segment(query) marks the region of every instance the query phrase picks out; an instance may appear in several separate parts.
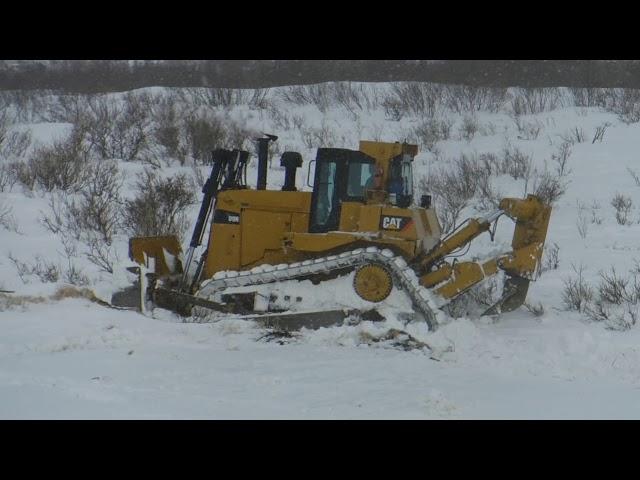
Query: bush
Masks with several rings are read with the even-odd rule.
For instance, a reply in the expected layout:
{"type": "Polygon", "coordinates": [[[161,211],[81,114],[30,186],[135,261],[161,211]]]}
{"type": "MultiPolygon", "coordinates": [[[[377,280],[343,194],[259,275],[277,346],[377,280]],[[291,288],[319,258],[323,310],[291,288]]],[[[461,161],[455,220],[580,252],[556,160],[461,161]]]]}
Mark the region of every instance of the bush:
{"type": "Polygon", "coordinates": [[[49,200],[50,213],[42,218],[43,223],[52,233],[59,235],[64,245],[69,261],[74,254],[73,242],[78,242],[85,247],[84,255],[90,261],[103,270],[113,274],[113,265],[118,259],[117,254],[112,245],[114,238],[120,227],[122,211],[120,192],[124,180],[116,162],[99,161],[89,163],[86,182],[76,197],[65,194],[52,195],[49,200]]]}
{"type": "Polygon", "coordinates": [[[181,238],[189,225],[185,209],[195,202],[194,188],[186,174],[180,174],[166,179],[159,177],[157,173],[149,169],[145,169],[143,173],[139,174],[135,187],[136,196],[131,200],[126,200],[123,215],[123,226],[133,236],[150,236],[175,235],[181,238]]]}
{"type": "Polygon", "coordinates": [[[184,165],[188,151],[181,139],[181,125],[180,123],[181,113],[173,96],[168,97],[160,99],[153,109],[154,123],[152,130],[152,138],[155,143],[165,149],[164,153],[167,157],[178,159],[181,165],[184,165]]]}
{"type": "Polygon", "coordinates": [[[637,323],[639,312],[640,292],[640,283],[637,272],[631,271],[631,277],[625,277],[618,274],[612,267],[610,273],[600,272],[600,280],[597,291],[598,297],[594,303],[586,308],[586,314],[591,320],[606,323],[609,328],[617,330],[627,330],[637,323]]]}
{"type": "Polygon", "coordinates": [[[523,120],[522,117],[516,115],[512,117],[519,133],[518,138],[525,140],[536,140],[538,137],[542,129],[542,124],[539,120],[535,120],[530,122],[523,120]]]}
{"type": "Polygon", "coordinates": [[[617,193],[612,200],[611,204],[614,208],[616,212],[615,215],[617,223],[621,225],[627,225],[631,223],[628,217],[630,213],[632,206],[632,199],[629,197],[619,193],[617,193]]]}
{"type": "Polygon", "coordinates": [[[578,88],[572,87],[568,89],[572,96],[574,105],[578,107],[606,107],[608,94],[606,89],[598,88],[578,88]]]}
{"type": "Polygon", "coordinates": [[[557,270],[559,266],[559,245],[554,242],[553,245],[545,245],[543,258],[539,269],[539,275],[548,271],[557,270]]]}
{"type": "Polygon", "coordinates": [[[408,115],[414,115],[420,117],[434,117],[440,113],[445,106],[446,101],[444,97],[445,87],[441,85],[431,83],[415,82],[397,82],[391,84],[390,89],[384,96],[382,100],[382,105],[387,116],[392,119],[397,121],[408,115]]]}
{"type": "Polygon", "coordinates": [[[560,91],[556,88],[516,88],[510,102],[512,112],[515,116],[537,114],[547,111],[553,110],[561,106],[561,100],[560,91]]]}
{"type": "Polygon", "coordinates": [[[84,143],[85,129],[75,126],[67,140],[53,142],[53,145],[39,148],[33,153],[26,164],[18,163],[13,164],[13,171],[18,181],[31,190],[37,186],[49,192],[57,189],[62,191],[77,192],[82,188],[87,178],[87,166],[90,158],[89,149],[84,143]]]}
{"type": "Polygon", "coordinates": [[[139,95],[128,92],[120,102],[104,96],[90,98],[88,104],[90,113],[83,115],[77,125],[81,125],[86,129],[91,145],[102,159],[119,159],[127,161],[136,160],[144,151],[148,144],[148,128],[150,123],[151,99],[147,94],[139,95]]]}
{"type": "Polygon", "coordinates": [[[506,88],[498,88],[464,85],[448,85],[444,87],[447,107],[453,111],[460,114],[469,113],[480,111],[498,112],[505,101],[507,90],[506,88]]]}
{"type": "Polygon", "coordinates": [[[553,205],[566,193],[567,184],[560,177],[545,170],[545,171],[540,174],[535,173],[533,185],[533,194],[537,196],[542,202],[548,205],[553,205]]]}
{"type": "Polygon", "coordinates": [[[418,141],[422,149],[432,151],[437,142],[447,140],[450,138],[451,134],[452,121],[445,118],[441,119],[431,118],[433,119],[424,120],[412,129],[411,133],[418,141]]]}
{"type": "Polygon", "coordinates": [[[577,276],[578,277],[571,277],[563,280],[564,287],[562,293],[562,299],[563,303],[568,310],[574,310],[580,312],[584,312],[593,299],[594,295],[593,288],[583,279],[583,271],[584,267],[582,265],[578,268],[572,266],[573,269],[577,276]]]}
{"type": "Polygon", "coordinates": [[[17,273],[23,284],[29,283],[29,277],[35,276],[43,283],[55,283],[60,279],[61,275],[60,267],[57,265],[44,259],[41,255],[36,255],[35,259],[35,263],[31,265],[18,259],[10,253],[7,258],[15,265],[17,273]]]}
{"type": "Polygon", "coordinates": [[[9,117],[6,111],[0,111],[0,162],[13,160],[24,155],[31,143],[31,133],[29,132],[10,131],[10,124],[9,117]]]}
{"type": "Polygon", "coordinates": [[[448,233],[456,228],[459,216],[462,211],[477,192],[479,183],[486,173],[476,158],[463,154],[462,156],[452,161],[452,169],[442,168],[435,170],[427,177],[422,178],[419,183],[420,190],[433,194],[437,212],[444,233],[448,233]]]}
{"type": "Polygon", "coordinates": [[[194,160],[201,163],[208,163],[210,157],[211,151],[217,148],[237,148],[242,149],[250,133],[233,123],[225,125],[218,117],[205,114],[201,115],[194,113],[185,118],[183,125],[181,127],[181,142],[194,160]]]}
{"type": "Polygon", "coordinates": [[[615,89],[610,91],[609,100],[606,106],[606,110],[617,114],[619,119],[627,124],[640,122],[640,90],[636,89],[625,89],[615,89]]]}
{"type": "Polygon", "coordinates": [[[11,206],[5,205],[2,199],[0,199],[0,226],[8,230],[12,231],[17,232],[17,221],[13,214],[13,210],[11,206]]]}
{"type": "Polygon", "coordinates": [[[187,88],[178,90],[177,94],[183,103],[190,104],[199,107],[203,106],[224,109],[228,109],[235,106],[242,105],[246,105],[253,109],[263,109],[268,107],[269,103],[267,99],[269,89],[243,89],[221,88],[187,88]]]}
{"type": "Polygon", "coordinates": [[[553,154],[551,158],[556,164],[556,169],[558,177],[562,177],[571,173],[571,170],[567,167],[568,160],[571,154],[571,149],[572,143],[567,141],[563,141],[558,148],[557,152],[553,154]]]}
{"type": "Polygon", "coordinates": [[[478,130],[478,124],[477,119],[473,116],[465,116],[459,129],[460,137],[468,142],[470,142],[474,137],[478,130]]]}

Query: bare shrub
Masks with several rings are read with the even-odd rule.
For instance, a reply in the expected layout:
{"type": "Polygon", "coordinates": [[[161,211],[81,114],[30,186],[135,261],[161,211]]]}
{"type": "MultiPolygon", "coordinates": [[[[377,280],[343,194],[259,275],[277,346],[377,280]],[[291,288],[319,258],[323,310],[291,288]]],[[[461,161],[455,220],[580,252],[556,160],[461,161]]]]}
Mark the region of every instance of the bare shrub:
{"type": "Polygon", "coordinates": [[[432,151],[437,142],[447,140],[450,138],[451,134],[452,121],[445,118],[441,119],[431,118],[433,119],[424,120],[415,127],[413,128],[412,133],[420,143],[420,145],[424,150],[432,151]]]}
{"type": "Polygon", "coordinates": [[[588,229],[589,225],[587,217],[585,215],[585,208],[583,204],[579,202],[578,205],[578,214],[576,222],[577,229],[579,234],[582,239],[586,239],[588,233],[588,229]]]}
{"type": "Polygon", "coordinates": [[[0,163],[0,192],[10,191],[15,184],[17,180],[13,170],[10,164],[6,163],[0,163]]]}
{"type": "Polygon", "coordinates": [[[536,304],[525,302],[524,305],[526,309],[536,317],[540,317],[544,315],[545,312],[543,304],[540,301],[536,304]]]}
{"type": "Polygon", "coordinates": [[[333,95],[336,103],[340,105],[350,112],[354,114],[359,110],[363,110],[370,111],[379,107],[380,101],[380,97],[376,88],[369,88],[361,83],[356,85],[351,82],[336,82],[331,84],[333,91],[333,95]]]}
{"type": "Polygon", "coordinates": [[[537,119],[529,122],[524,120],[521,116],[515,115],[512,117],[515,124],[519,133],[518,138],[524,140],[536,140],[541,132],[543,126],[541,122],[537,119]]]}
{"type": "Polygon", "coordinates": [[[591,207],[591,222],[592,224],[601,225],[603,220],[603,219],[598,213],[601,208],[601,205],[595,200],[593,200],[591,207]]]}
{"type": "Polygon", "coordinates": [[[29,131],[21,132],[15,130],[11,132],[9,116],[6,111],[0,111],[0,162],[14,160],[23,156],[31,144],[31,134],[29,131]]]}
{"type": "Polygon", "coordinates": [[[267,108],[269,103],[267,97],[270,89],[243,89],[221,88],[188,88],[178,90],[177,94],[183,102],[200,107],[201,106],[225,109],[240,105],[247,105],[254,109],[262,109],[267,108]]]}
{"type": "Polygon", "coordinates": [[[325,122],[319,127],[307,127],[309,128],[302,127],[300,130],[301,137],[304,144],[308,149],[323,147],[334,147],[338,142],[338,138],[336,132],[326,123],[325,122]]]}
{"type": "Polygon", "coordinates": [[[149,95],[128,93],[120,101],[104,96],[91,97],[88,102],[89,112],[78,122],[86,128],[90,144],[103,159],[119,159],[127,161],[134,161],[143,153],[148,143],[148,130],[152,105],[152,101],[149,95]]]}
{"type": "Polygon", "coordinates": [[[81,123],[89,112],[89,97],[81,95],[56,95],[52,103],[48,105],[47,116],[49,122],[63,122],[75,124],[81,123]]]}
{"type": "Polygon", "coordinates": [[[286,101],[298,105],[303,105],[307,104],[316,106],[323,114],[331,106],[333,102],[330,84],[325,83],[320,84],[306,85],[301,85],[286,87],[279,91],[279,96],[286,101]]]}
{"type": "Polygon", "coordinates": [[[606,110],[610,111],[618,115],[618,118],[623,122],[628,124],[632,123],[636,123],[640,121],[640,90],[634,89],[624,88],[611,90],[609,97],[609,101],[606,106],[606,110]]]}
{"type": "Polygon", "coordinates": [[[34,264],[30,264],[23,262],[16,258],[13,254],[9,253],[8,258],[15,266],[17,273],[23,284],[29,283],[31,276],[36,276],[42,283],[56,283],[61,277],[60,267],[51,262],[49,262],[40,255],[36,255],[34,264]]]}
{"type": "Polygon", "coordinates": [[[497,126],[492,122],[488,122],[479,126],[479,133],[483,136],[489,136],[496,135],[497,131],[497,126]]]}
{"type": "Polygon", "coordinates": [[[183,142],[181,142],[181,128],[180,121],[181,113],[173,95],[168,97],[159,99],[153,109],[154,125],[152,129],[152,138],[155,143],[163,148],[166,156],[177,159],[183,166],[186,160],[187,150],[183,142]]]}
{"type": "Polygon", "coordinates": [[[577,276],[564,279],[563,282],[562,300],[567,310],[574,310],[579,312],[583,312],[593,300],[594,294],[593,288],[587,283],[583,276],[584,267],[582,264],[578,267],[572,265],[573,270],[577,276]]]}
{"type": "Polygon", "coordinates": [[[598,297],[594,303],[585,309],[586,314],[591,320],[606,323],[608,328],[618,330],[627,330],[637,323],[639,313],[640,289],[640,283],[637,273],[631,270],[631,277],[619,275],[612,266],[610,273],[600,271],[600,281],[597,290],[598,297]]]}
{"type": "Polygon", "coordinates": [[[601,88],[582,88],[570,87],[569,91],[572,96],[574,105],[578,107],[605,107],[607,103],[607,97],[608,95],[606,90],[601,88]]]}
{"type": "Polygon", "coordinates": [[[89,284],[90,282],[89,278],[83,273],[82,269],[78,268],[76,264],[70,259],[68,259],[68,264],[67,268],[63,271],[63,275],[62,279],[67,283],[78,286],[84,286],[89,284]]]}
{"type": "Polygon", "coordinates": [[[515,90],[510,102],[512,112],[515,116],[537,114],[547,111],[553,110],[561,106],[561,97],[558,88],[519,88],[515,90]]]}
{"type": "Polygon", "coordinates": [[[13,210],[11,206],[4,204],[3,200],[0,197],[0,226],[8,230],[13,231],[17,231],[17,220],[13,214],[13,210]]]}
{"type": "Polygon", "coordinates": [[[533,194],[537,196],[542,202],[548,205],[553,205],[566,193],[567,184],[560,177],[545,170],[539,174],[536,172],[533,177],[533,194]]]}
{"type": "Polygon", "coordinates": [[[563,141],[563,142],[568,143],[572,145],[576,143],[582,143],[586,141],[586,135],[584,131],[581,127],[577,127],[577,126],[567,132],[563,135],[559,135],[563,141]]]}
{"type": "Polygon", "coordinates": [[[456,228],[459,217],[463,209],[466,208],[478,189],[479,180],[484,173],[480,164],[475,157],[464,155],[452,161],[452,169],[442,168],[433,171],[428,177],[423,177],[418,184],[422,190],[433,194],[438,214],[444,233],[448,233],[456,228]]]}
{"type": "Polygon", "coordinates": [[[614,208],[616,212],[615,215],[617,223],[621,225],[627,225],[631,223],[628,217],[631,211],[632,207],[632,199],[629,197],[619,193],[618,193],[612,198],[611,204],[614,208]]]}
{"type": "Polygon", "coordinates": [[[5,103],[5,110],[11,111],[12,121],[16,123],[25,123],[46,121],[46,98],[49,92],[44,91],[26,90],[15,90],[3,92],[3,103],[5,103]]]}
{"type": "Polygon", "coordinates": [[[571,171],[567,166],[569,158],[572,152],[571,149],[572,143],[567,141],[563,141],[558,148],[557,152],[553,153],[551,158],[556,164],[556,169],[558,177],[562,177],[571,173],[571,171]]]}
{"type": "Polygon", "coordinates": [[[448,108],[459,114],[470,113],[478,111],[484,111],[495,112],[499,111],[506,99],[507,89],[502,88],[462,85],[444,85],[445,92],[445,96],[448,108]]]}
{"type": "Polygon", "coordinates": [[[552,245],[545,245],[544,250],[543,258],[540,264],[539,275],[548,271],[555,270],[559,269],[559,251],[560,249],[558,244],[554,242],[552,245]]]}
{"type": "Polygon", "coordinates": [[[637,186],[640,187],[640,175],[634,170],[629,167],[627,167],[627,170],[629,174],[632,178],[637,186]]]}
{"type": "Polygon", "coordinates": [[[419,82],[396,82],[391,84],[390,89],[384,96],[382,100],[382,105],[387,116],[394,120],[399,120],[407,115],[414,115],[420,117],[434,117],[439,114],[444,106],[445,101],[444,96],[445,87],[438,84],[419,82]]]}
{"type": "Polygon", "coordinates": [[[75,126],[67,140],[57,141],[52,145],[36,149],[26,164],[15,164],[15,174],[18,180],[28,188],[32,189],[37,186],[49,192],[55,190],[75,192],[82,188],[87,177],[87,165],[90,157],[89,148],[84,143],[84,128],[75,126]]]}
{"type": "Polygon", "coordinates": [[[592,144],[595,144],[596,142],[597,141],[601,143],[604,137],[607,128],[611,126],[611,123],[607,122],[605,122],[605,123],[597,127],[593,137],[592,144]]]}
{"type": "Polygon", "coordinates": [[[464,117],[461,125],[459,131],[460,137],[468,142],[470,142],[474,137],[478,130],[478,124],[477,119],[473,116],[468,115],[464,117]]]}
{"type": "Polygon", "coordinates": [[[70,257],[71,246],[74,241],[82,244],[85,248],[84,254],[87,259],[103,270],[113,274],[113,264],[119,259],[112,243],[121,223],[121,202],[120,192],[124,179],[115,162],[100,161],[91,163],[88,170],[86,183],[76,197],[64,194],[52,195],[49,199],[49,213],[41,218],[43,225],[53,233],[59,235],[67,251],[67,256],[70,257]]]}
{"type": "Polygon", "coordinates": [[[250,133],[233,122],[224,123],[219,117],[206,114],[192,113],[185,118],[182,127],[180,143],[194,160],[201,163],[208,163],[211,151],[217,148],[243,148],[250,133]]]}
{"type": "Polygon", "coordinates": [[[532,160],[531,156],[526,154],[520,150],[508,144],[503,149],[500,156],[494,153],[488,153],[480,155],[478,159],[481,164],[488,175],[510,175],[514,180],[523,179],[528,179],[532,172],[532,160]]]}
{"type": "Polygon", "coordinates": [[[627,289],[629,282],[629,278],[621,277],[615,270],[615,268],[611,267],[611,273],[600,272],[601,281],[598,290],[599,298],[608,303],[619,304],[626,300],[629,300],[630,295],[627,289]]]}
{"type": "Polygon", "coordinates": [[[168,178],[162,178],[155,172],[146,168],[138,177],[135,186],[135,197],[131,200],[126,200],[123,215],[123,226],[131,235],[139,236],[175,235],[181,238],[189,225],[185,209],[195,202],[193,187],[187,175],[181,174],[168,178]]]}
{"type": "Polygon", "coordinates": [[[506,145],[503,150],[503,156],[498,169],[497,174],[507,174],[514,178],[515,180],[528,178],[531,173],[532,167],[532,160],[531,156],[524,153],[518,149],[509,145],[506,145]]]}

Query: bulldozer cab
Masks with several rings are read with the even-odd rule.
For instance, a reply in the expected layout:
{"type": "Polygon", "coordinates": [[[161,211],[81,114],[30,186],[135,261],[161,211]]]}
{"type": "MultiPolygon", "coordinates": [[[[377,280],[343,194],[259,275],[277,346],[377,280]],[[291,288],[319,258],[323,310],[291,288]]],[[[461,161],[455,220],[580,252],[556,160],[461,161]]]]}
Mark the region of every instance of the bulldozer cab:
{"type": "Polygon", "coordinates": [[[383,204],[405,208],[409,207],[413,201],[412,154],[402,152],[402,144],[382,144],[372,141],[371,144],[393,146],[395,151],[383,152],[377,158],[362,151],[334,148],[320,148],[317,153],[310,216],[309,233],[324,233],[339,230],[341,207],[343,202],[353,202],[383,204]]]}
{"type": "Polygon", "coordinates": [[[311,199],[311,205],[309,233],[322,233],[338,229],[341,203],[345,201],[354,202],[365,202],[365,190],[371,182],[375,168],[375,159],[361,152],[346,149],[330,148],[320,148],[317,153],[313,191],[311,199]]]}

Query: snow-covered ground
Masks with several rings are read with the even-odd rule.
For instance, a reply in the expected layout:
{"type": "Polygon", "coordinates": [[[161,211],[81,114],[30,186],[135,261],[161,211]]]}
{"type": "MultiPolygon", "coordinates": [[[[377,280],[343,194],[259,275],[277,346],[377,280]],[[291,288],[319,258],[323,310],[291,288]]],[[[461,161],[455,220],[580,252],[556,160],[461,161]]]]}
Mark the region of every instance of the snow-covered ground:
{"type": "MultiPolygon", "coordinates": [[[[619,332],[565,308],[562,301],[563,282],[582,264],[585,280],[597,284],[599,272],[613,268],[625,274],[640,257],[639,189],[627,168],[639,170],[640,123],[623,124],[616,115],[597,109],[568,106],[521,118],[540,127],[539,135],[524,140],[507,112],[474,114],[482,129],[469,141],[456,134],[463,116],[447,113],[454,123],[451,139],[437,142],[438,155],[422,150],[415,163],[416,178],[425,175],[463,153],[499,153],[508,144],[532,156],[535,168],[554,170],[552,156],[576,126],[585,133],[585,141],[571,144],[567,190],[554,206],[546,244],[559,247],[559,267],[544,273],[529,289],[528,303],[544,305],[544,313],[538,317],[523,308],[496,318],[457,318],[434,333],[422,325],[410,325],[407,331],[433,348],[407,350],[390,341],[370,342],[396,324],[369,323],[301,332],[290,339],[271,339],[264,330],[240,320],[226,319],[210,324],[182,323],[176,315],[157,309],[145,316],[129,311],[117,311],[83,298],[51,298],[65,282],[43,283],[33,276],[20,280],[10,256],[29,263],[38,255],[65,265],[60,240],[45,229],[40,220],[47,208],[48,194],[25,192],[20,186],[0,193],[0,199],[12,209],[16,228],[0,227],[0,290],[13,290],[14,304],[0,303],[0,418],[502,418],[640,418],[640,326],[619,332]],[[633,198],[629,225],[618,225],[611,201],[617,192],[633,198]],[[601,142],[591,142],[598,126],[610,123],[601,142]]],[[[301,119],[303,127],[331,131],[324,138],[333,145],[356,149],[358,139],[403,140],[420,118],[387,119],[382,109],[354,114],[337,107],[320,112],[315,106],[287,106],[287,115],[301,119]]],[[[281,130],[266,111],[241,106],[227,113],[254,131],[279,134],[278,151],[295,150],[302,152],[306,164],[298,172],[298,186],[306,183],[307,162],[314,157],[306,136],[297,129],[281,130]]],[[[486,235],[472,244],[467,256],[486,256],[508,249],[513,229],[509,219],[500,219],[494,244],[486,235]]],[[[89,287],[106,300],[119,281],[78,255],[76,263],[90,279],[89,287]]],[[[31,131],[34,140],[44,144],[67,134],[71,124],[37,123],[12,127],[31,131]]],[[[524,196],[525,182],[501,175],[493,184],[505,196],[524,196]]],[[[268,182],[274,188],[281,186],[283,174],[275,155],[268,182]]],[[[138,163],[120,162],[130,178],[144,167],[138,163]]],[[[120,235],[115,243],[123,260],[127,254],[126,235],[120,235]]],[[[174,165],[165,169],[167,174],[192,170],[174,165]]],[[[462,218],[479,213],[469,206],[462,218]]],[[[255,171],[250,170],[249,183],[255,185],[255,171]]],[[[190,211],[193,220],[198,212],[197,204],[190,211]]]]}

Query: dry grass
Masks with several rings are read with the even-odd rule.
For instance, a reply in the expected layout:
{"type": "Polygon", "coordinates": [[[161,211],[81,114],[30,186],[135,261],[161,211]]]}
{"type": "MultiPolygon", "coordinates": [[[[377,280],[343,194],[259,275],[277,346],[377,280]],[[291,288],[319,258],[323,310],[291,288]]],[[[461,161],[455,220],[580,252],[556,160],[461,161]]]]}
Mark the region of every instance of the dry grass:
{"type": "Polygon", "coordinates": [[[47,296],[17,295],[13,294],[0,294],[0,311],[9,310],[25,307],[30,304],[40,304],[60,301],[69,298],[83,298],[106,307],[109,304],[98,298],[93,291],[87,288],[80,288],[69,285],[65,285],[58,288],[54,294],[47,296]]]}

